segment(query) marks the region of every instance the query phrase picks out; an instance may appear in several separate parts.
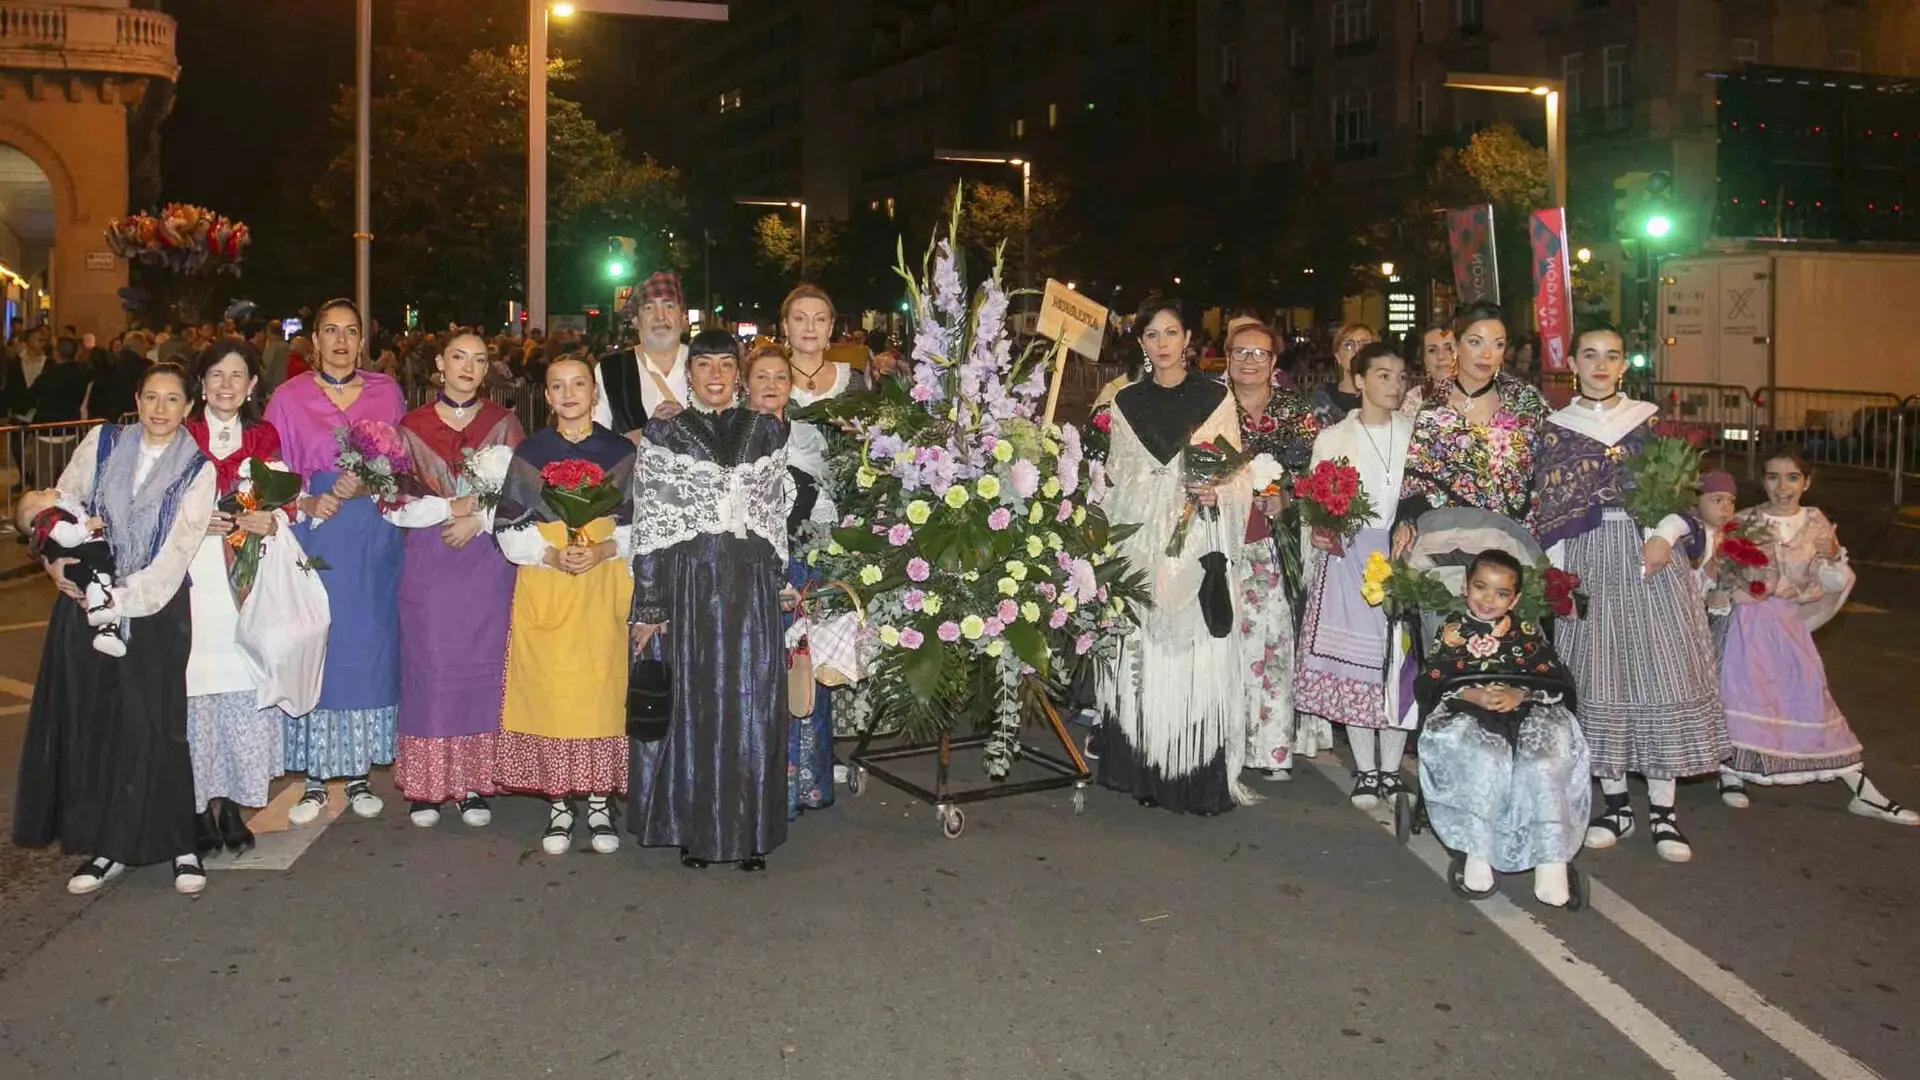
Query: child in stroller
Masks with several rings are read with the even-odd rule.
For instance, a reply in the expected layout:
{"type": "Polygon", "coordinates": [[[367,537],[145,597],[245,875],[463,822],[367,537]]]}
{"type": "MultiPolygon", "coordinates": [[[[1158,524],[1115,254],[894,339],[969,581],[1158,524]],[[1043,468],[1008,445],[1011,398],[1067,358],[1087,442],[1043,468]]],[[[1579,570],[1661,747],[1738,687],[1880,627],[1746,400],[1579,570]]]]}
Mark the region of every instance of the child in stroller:
{"type": "Polygon", "coordinates": [[[1586,889],[1571,861],[1580,849],[1592,798],[1588,751],[1573,711],[1575,685],[1540,625],[1512,613],[1526,580],[1527,561],[1540,562],[1538,546],[1517,526],[1484,511],[1449,509],[1425,514],[1409,564],[1458,586],[1465,610],[1427,618],[1430,645],[1414,675],[1412,693],[1425,722],[1419,740],[1420,795],[1425,818],[1454,857],[1447,876],[1452,889],[1467,899],[1482,900],[1494,892],[1495,874],[1534,871],[1535,896],[1543,903],[1574,910],[1584,905],[1586,889]]]}

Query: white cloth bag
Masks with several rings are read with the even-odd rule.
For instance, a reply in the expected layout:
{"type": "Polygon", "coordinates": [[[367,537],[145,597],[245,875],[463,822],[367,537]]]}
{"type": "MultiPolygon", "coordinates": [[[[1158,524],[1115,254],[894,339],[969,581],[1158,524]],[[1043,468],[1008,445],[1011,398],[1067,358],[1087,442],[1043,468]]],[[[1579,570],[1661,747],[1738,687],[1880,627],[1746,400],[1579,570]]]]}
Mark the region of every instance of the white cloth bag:
{"type": "Polygon", "coordinates": [[[301,568],[308,556],[291,531],[283,528],[276,535],[265,538],[256,580],[239,615],[235,639],[257,690],[257,703],[260,708],[278,706],[291,716],[301,716],[313,710],[320,696],[330,621],[329,600],[318,571],[301,568]]]}

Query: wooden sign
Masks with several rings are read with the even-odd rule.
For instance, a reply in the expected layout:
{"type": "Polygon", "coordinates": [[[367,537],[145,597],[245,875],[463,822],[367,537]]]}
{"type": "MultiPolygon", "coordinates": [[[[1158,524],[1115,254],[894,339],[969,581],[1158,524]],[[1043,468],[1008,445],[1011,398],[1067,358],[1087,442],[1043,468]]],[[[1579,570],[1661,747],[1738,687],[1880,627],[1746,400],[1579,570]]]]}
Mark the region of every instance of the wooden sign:
{"type": "Polygon", "coordinates": [[[1044,290],[1037,328],[1039,334],[1062,344],[1065,348],[1092,360],[1098,360],[1109,314],[1108,309],[1056,280],[1049,279],[1044,290]]]}
{"type": "Polygon", "coordinates": [[[99,250],[89,250],[84,253],[84,266],[87,271],[113,271],[118,263],[112,251],[99,250]]]}

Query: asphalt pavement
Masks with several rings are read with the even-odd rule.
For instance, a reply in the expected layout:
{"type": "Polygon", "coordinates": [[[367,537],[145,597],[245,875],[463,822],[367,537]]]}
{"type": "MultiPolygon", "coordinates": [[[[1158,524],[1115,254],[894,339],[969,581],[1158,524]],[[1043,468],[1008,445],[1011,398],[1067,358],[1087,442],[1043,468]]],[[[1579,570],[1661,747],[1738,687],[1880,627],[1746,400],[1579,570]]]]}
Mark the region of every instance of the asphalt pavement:
{"type": "MultiPolygon", "coordinates": [[[[1920,1047],[1920,831],[1848,816],[1839,785],[1755,793],[1751,810],[1722,808],[1710,784],[1683,785],[1680,817],[1697,850],[1690,865],[1662,864],[1643,834],[1579,862],[1596,884],[1594,908],[1574,914],[1540,908],[1522,877],[1485,905],[1447,893],[1430,836],[1403,847],[1379,821],[1349,806],[1339,759],[1327,753],[1288,784],[1261,784],[1267,801],[1211,821],[1172,816],[1095,789],[1078,816],[1064,791],[973,805],[962,837],[943,839],[930,809],[883,785],[802,818],[764,875],[682,869],[671,851],[540,854],[541,805],[502,798],[490,828],[414,828],[382,774],[387,814],[263,837],[264,869],[216,869],[201,897],[176,896],[164,867],[137,870],[92,898],[69,898],[61,887],[77,858],[0,848],[0,1075],[11,1078],[365,1077],[944,1078],[1428,1077],[1435,1078],[1915,1078],[1920,1047]]],[[[1837,698],[1868,748],[1870,771],[1889,795],[1920,806],[1920,740],[1910,708],[1920,684],[1920,575],[1865,567],[1854,607],[1820,635],[1837,698]]],[[[0,583],[0,814],[10,814],[15,768],[51,587],[31,578],[0,583]]]]}

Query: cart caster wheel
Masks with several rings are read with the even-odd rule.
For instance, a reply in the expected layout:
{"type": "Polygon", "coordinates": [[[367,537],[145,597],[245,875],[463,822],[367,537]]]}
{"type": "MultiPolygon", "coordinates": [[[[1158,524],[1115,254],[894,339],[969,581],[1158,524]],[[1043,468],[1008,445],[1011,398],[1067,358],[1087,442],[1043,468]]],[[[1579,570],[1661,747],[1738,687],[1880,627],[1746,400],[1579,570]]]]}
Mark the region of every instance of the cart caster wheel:
{"type": "Polygon", "coordinates": [[[941,807],[939,811],[942,834],[949,839],[957,839],[962,835],[965,825],[965,817],[963,811],[956,807],[941,807]]]}
{"type": "Polygon", "coordinates": [[[1071,797],[1072,810],[1075,815],[1080,815],[1085,812],[1086,802],[1086,794],[1083,786],[1077,786],[1071,797]]]}
{"type": "Polygon", "coordinates": [[[1414,819],[1414,801],[1409,793],[1401,792],[1396,794],[1394,802],[1394,829],[1397,840],[1403,844],[1409,843],[1411,835],[1416,831],[1414,819]]]}
{"type": "Polygon", "coordinates": [[[849,771],[847,779],[847,785],[849,793],[856,798],[865,795],[868,786],[867,782],[868,776],[867,769],[862,766],[852,766],[849,771]]]}

